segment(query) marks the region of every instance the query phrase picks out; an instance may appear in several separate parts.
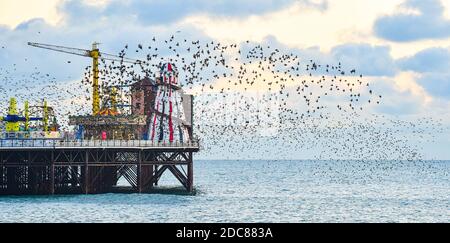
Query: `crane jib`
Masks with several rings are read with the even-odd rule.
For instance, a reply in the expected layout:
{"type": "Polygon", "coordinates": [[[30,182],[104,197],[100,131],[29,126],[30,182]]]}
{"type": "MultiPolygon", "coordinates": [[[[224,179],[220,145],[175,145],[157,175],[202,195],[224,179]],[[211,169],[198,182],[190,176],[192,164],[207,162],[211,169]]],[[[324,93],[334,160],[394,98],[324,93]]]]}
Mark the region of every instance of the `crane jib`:
{"type": "MultiPolygon", "coordinates": [[[[60,52],[87,57],[92,57],[92,50],[83,49],[54,45],[38,43],[28,42],[28,45],[39,48],[60,52]]],[[[118,61],[120,62],[136,64],[145,63],[145,61],[134,59],[126,58],[122,56],[119,56],[101,52],[100,53],[97,49],[98,57],[99,59],[111,61],[118,61]]]]}

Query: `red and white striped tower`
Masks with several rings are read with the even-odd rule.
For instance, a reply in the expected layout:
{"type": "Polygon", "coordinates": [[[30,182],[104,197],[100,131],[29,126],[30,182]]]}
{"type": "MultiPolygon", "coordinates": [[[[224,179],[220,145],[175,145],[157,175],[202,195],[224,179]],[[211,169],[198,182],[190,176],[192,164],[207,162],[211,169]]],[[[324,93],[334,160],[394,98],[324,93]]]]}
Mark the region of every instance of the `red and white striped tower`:
{"type": "Polygon", "coordinates": [[[156,142],[165,142],[169,143],[178,142],[182,143],[190,140],[188,129],[184,126],[186,119],[182,103],[183,92],[180,87],[178,81],[178,72],[176,66],[171,63],[165,63],[160,70],[160,80],[157,79],[157,94],[155,98],[155,105],[149,128],[149,140],[156,142]]]}

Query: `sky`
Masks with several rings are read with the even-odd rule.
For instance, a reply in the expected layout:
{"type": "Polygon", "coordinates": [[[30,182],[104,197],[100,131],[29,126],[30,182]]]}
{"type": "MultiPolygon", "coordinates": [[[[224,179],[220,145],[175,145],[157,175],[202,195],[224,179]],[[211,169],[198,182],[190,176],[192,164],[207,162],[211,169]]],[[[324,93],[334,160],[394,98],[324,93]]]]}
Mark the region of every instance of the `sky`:
{"type": "MultiPolygon", "coordinates": [[[[64,58],[57,55],[43,55],[44,51],[27,47],[28,41],[58,44],[88,49],[93,41],[99,41],[104,52],[116,53],[127,43],[145,43],[154,35],[166,37],[177,31],[192,38],[215,40],[225,43],[241,43],[247,40],[257,43],[267,43],[298,52],[305,56],[321,60],[338,60],[357,69],[378,84],[378,91],[386,97],[383,104],[372,112],[414,120],[418,117],[428,116],[443,120],[445,126],[450,127],[450,117],[448,113],[450,106],[450,0],[237,0],[219,1],[197,0],[145,0],[141,1],[133,0],[1,0],[0,5],[0,46],[8,47],[0,53],[0,67],[6,67],[14,63],[20,63],[25,55],[32,64],[18,64],[22,70],[29,65],[38,65],[43,72],[50,72],[62,82],[72,82],[83,75],[80,70],[90,62],[78,57],[70,68],[64,65],[64,58]]],[[[427,145],[428,157],[450,159],[450,134],[448,129],[437,138],[438,143],[427,145]]]]}

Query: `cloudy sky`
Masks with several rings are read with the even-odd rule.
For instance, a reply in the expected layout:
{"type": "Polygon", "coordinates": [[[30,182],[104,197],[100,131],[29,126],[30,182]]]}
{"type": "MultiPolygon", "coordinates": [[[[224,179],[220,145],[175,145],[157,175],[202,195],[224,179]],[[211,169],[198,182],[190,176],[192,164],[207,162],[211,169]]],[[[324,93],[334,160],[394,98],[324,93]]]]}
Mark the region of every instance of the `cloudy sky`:
{"type": "MultiPolygon", "coordinates": [[[[338,60],[357,69],[378,84],[378,91],[385,95],[384,103],[373,112],[414,119],[418,117],[429,116],[443,120],[446,125],[450,124],[450,39],[450,0],[227,0],[216,1],[202,0],[58,0],[0,0],[0,46],[6,47],[0,54],[0,65],[5,67],[14,63],[24,68],[28,65],[35,65],[44,71],[51,72],[60,80],[70,81],[81,77],[80,69],[89,64],[89,60],[76,59],[71,69],[64,66],[59,55],[43,55],[43,51],[25,46],[28,41],[59,44],[69,46],[88,48],[93,41],[100,41],[105,52],[116,53],[127,43],[146,43],[152,35],[169,36],[178,31],[192,39],[211,39],[223,42],[241,43],[247,40],[268,43],[301,53],[305,56],[321,60],[338,60]],[[20,64],[25,55],[29,58],[29,64],[20,64]]],[[[447,128],[436,144],[429,145],[429,153],[439,158],[450,158],[450,135],[447,128]]]]}

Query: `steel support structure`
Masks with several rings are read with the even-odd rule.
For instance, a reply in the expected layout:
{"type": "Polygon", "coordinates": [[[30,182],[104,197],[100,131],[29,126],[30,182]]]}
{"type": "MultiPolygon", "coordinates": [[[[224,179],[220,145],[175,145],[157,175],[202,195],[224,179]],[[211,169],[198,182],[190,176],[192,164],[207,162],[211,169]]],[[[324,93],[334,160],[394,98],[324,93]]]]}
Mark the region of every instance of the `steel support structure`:
{"type": "Polygon", "coordinates": [[[4,150],[0,148],[0,194],[7,195],[36,194],[92,194],[116,192],[118,188],[117,184],[120,178],[124,178],[130,185],[126,191],[140,193],[150,193],[157,185],[162,175],[167,172],[172,174],[188,192],[193,192],[193,153],[198,151],[198,148],[102,148],[52,148],[30,149],[21,148],[4,150]]]}

